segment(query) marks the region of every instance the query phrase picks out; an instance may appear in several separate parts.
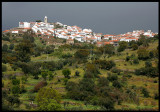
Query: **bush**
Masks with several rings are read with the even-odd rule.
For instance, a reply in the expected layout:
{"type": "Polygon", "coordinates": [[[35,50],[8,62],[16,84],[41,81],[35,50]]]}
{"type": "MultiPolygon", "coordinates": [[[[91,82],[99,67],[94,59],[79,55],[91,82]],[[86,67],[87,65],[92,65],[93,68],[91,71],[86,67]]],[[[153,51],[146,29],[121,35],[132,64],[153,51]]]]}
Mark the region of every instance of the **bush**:
{"type": "Polygon", "coordinates": [[[116,73],[119,75],[120,75],[121,70],[115,67],[114,66],[111,70],[111,72],[116,73]]]}
{"type": "Polygon", "coordinates": [[[24,93],[28,90],[26,90],[24,85],[22,85],[20,89],[20,93],[24,93]]]}
{"type": "Polygon", "coordinates": [[[12,84],[15,85],[19,85],[20,84],[20,80],[18,79],[12,79],[12,84]]]}
{"type": "Polygon", "coordinates": [[[157,100],[159,99],[159,94],[157,93],[154,94],[154,99],[157,100]]]}
{"type": "Polygon", "coordinates": [[[2,65],[2,72],[6,72],[7,70],[7,66],[3,64],[2,65]]]}
{"type": "Polygon", "coordinates": [[[19,85],[16,85],[12,87],[12,93],[15,94],[19,94],[20,93],[20,89],[19,85]]]}
{"type": "Polygon", "coordinates": [[[45,81],[41,81],[37,84],[36,84],[33,90],[35,92],[36,92],[41,88],[47,85],[47,82],[45,81]]]}
{"type": "Polygon", "coordinates": [[[144,48],[142,48],[137,51],[138,57],[138,59],[143,60],[149,59],[149,52],[144,48]]]}
{"type": "Polygon", "coordinates": [[[98,66],[102,69],[110,70],[111,68],[116,66],[115,62],[111,60],[110,61],[102,60],[96,60],[95,59],[94,64],[100,65],[98,66]]]}
{"type": "Polygon", "coordinates": [[[117,88],[121,88],[122,86],[122,85],[119,81],[115,80],[114,80],[112,84],[113,86],[117,88]]]}
{"type": "Polygon", "coordinates": [[[76,76],[80,76],[79,73],[80,72],[76,70],[75,75],[76,76]]]}
{"type": "Polygon", "coordinates": [[[129,61],[130,60],[130,56],[126,56],[126,61],[129,61]]]}
{"type": "Polygon", "coordinates": [[[9,49],[13,50],[14,48],[14,44],[10,44],[9,49]]]}
{"type": "Polygon", "coordinates": [[[104,77],[100,77],[98,80],[98,86],[103,87],[104,86],[108,86],[109,84],[109,80],[108,79],[104,77]]]}
{"type": "Polygon", "coordinates": [[[141,91],[145,98],[146,96],[146,98],[149,97],[150,97],[148,90],[146,88],[142,88],[142,90],[141,91]]]}
{"type": "Polygon", "coordinates": [[[136,58],[134,59],[133,60],[134,65],[135,64],[139,64],[139,60],[136,58]]]}
{"type": "Polygon", "coordinates": [[[100,103],[100,105],[104,106],[107,110],[113,110],[114,108],[114,102],[111,98],[107,97],[103,98],[101,98],[99,99],[100,103]]]}
{"type": "Polygon", "coordinates": [[[158,68],[154,67],[146,67],[148,68],[142,67],[144,68],[137,69],[135,70],[135,74],[138,75],[143,75],[151,77],[158,77],[159,73],[158,72],[158,68]]]}
{"type": "Polygon", "coordinates": [[[133,50],[137,50],[138,49],[138,45],[136,44],[132,44],[132,48],[133,50]]]}
{"type": "Polygon", "coordinates": [[[146,61],[145,63],[145,67],[152,67],[152,63],[150,61],[146,61]]]}
{"type": "Polygon", "coordinates": [[[69,69],[65,69],[63,70],[62,71],[62,72],[64,76],[64,77],[69,79],[70,77],[71,71],[69,69]]]}
{"type": "Polygon", "coordinates": [[[112,82],[118,79],[118,76],[115,74],[108,74],[109,76],[108,75],[107,79],[112,82]]]}

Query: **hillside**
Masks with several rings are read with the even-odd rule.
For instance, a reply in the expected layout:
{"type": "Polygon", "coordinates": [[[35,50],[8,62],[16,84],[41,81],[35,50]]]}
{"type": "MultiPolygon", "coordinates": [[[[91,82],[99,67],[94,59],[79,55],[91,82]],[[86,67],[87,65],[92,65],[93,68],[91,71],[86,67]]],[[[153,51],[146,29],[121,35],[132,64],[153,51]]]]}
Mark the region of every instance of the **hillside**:
{"type": "MultiPolygon", "coordinates": [[[[158,110],[159,92],[158,88],[159,82],[158,61],[159,63],[158,54],[158,48],[159,44],[157,38],[150,39],[146,39],[148,44],[142,43],[143,44],[133,43],[138,45],[138,49],[133,50],[132,46],[127,43],[127,47],[120,52],[118,52],[119,46],[106,45],[105,47],[97,47],[96,45],[87,43],[80,43],[72,45],[65,44],[65,40],[59,39],[54,41],[60,41],[65,45],[47,45],[47,43],[38,37],[33,37],[34,41],[30,38],[26,40],[22,38],[17,39],[10,39],[10,41],[2,40],[2,98],[4,110],[39,110],[45,108],[40,108],[37,98],[40,93],[41,88],[50,88],[57,91],[57,94],[61,95],[61,100],[59,103],[55,103],[54,106],[58,108],[61,107],[60,110],[107,110],[105,109],[113,110],[158,110]],[[146,50],[148,54],[144,53],[144,57],[142,57],[143,54],[138,54],[140,49],[146,50]],[[154,71],[149,72],[145,69],[139,73],[138,70],[143,70],[140,68],[147,68],[154,71]],[[12,102],[13,97],[18,98],[12,102]],[[12,49],[11,44],[15,44],[12,49]],[[7,47],[3,45],[9,45],[7,47]]],[[[45,103],[41,106],[43,107],[45,103]]]]}

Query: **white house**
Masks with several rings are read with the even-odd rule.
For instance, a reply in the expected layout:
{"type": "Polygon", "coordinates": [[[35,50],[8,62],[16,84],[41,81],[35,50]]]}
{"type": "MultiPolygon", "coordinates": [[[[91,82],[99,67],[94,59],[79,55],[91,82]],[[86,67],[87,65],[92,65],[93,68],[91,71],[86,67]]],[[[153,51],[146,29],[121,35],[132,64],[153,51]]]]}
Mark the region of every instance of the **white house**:
{"type": "Polygon", "coordinates": [[[30,28],[30,23],[28,22],[19,22],[19,28],[30,28]]]}
{"type": "Polygon", "coordinates": [[[18,30],[13,30],[12,33],[18,34],[18,30]]]}

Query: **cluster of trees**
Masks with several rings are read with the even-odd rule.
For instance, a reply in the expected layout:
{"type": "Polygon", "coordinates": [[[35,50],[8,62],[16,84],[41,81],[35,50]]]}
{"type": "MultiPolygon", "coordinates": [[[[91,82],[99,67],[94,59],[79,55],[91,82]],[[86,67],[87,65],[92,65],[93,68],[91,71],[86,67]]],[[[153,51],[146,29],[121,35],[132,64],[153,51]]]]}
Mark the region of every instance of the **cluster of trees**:
{"type": "MultiPolygon", "coordinates": [[[[122,88],[123,88],[125,83],[124,82],[123,80],[118,78],[118,73],[119,75],[121,71],[120,70],[116,68],[112,68],[112,71],[116,73],[108,74],[108,77],[100,77],[100,73],[96,64],[94,64],[88,63],[85,68],[85,70],[84,77],[78,82],[68,81],[66,85],[67,95],[66,97],[76,100],[86,101],[85,102],[85,104],[89,104],[98,105],[108,110],[113,110],[114,108],[115,103],[116,103],[120,104],[125,98],[121,97],[124,95],[122,88]]],[[[127,94],[129,93],[124,93],[127,94]]],[[[136,98],[136,95],[135,96],[136,98]]]]}
{"type": "Polygon", "coordinates": [[[111,60],[110,61],[102,60],[96,60],[95,59],[94,64],[99,65],[97,66],[101,69],[110,70],[111,68],[116,66],[115,62],[111,60]]]}
{"type": "Polygon", "coordinates": [[[150,61],[146,61],[145,63],[145,67],[140,68],[135,70],[135,74],[138,75],[142,75],[152,77],[158,77],[159,75],[159,70],[158,69],[160,68],[156,67],[152,67],[152,63],[150,61]]]}

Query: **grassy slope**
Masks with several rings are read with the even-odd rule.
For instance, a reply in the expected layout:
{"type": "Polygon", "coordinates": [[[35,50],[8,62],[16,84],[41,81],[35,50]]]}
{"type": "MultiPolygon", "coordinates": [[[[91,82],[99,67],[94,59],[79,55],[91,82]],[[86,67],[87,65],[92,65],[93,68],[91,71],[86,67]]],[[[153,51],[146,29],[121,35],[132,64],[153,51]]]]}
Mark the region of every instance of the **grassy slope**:
{"type": "MultiPolygon", "coordinates": [[[[157,92],[158,92],[158,83],[153,83],[154,80],[157,80],[158,82],[158,78],[151,78],[144,76],[136,76],[132,74],[132,77],[128,79],[128,86],[136,85],[138,87],[146,87],[149,92],[151,96],[151,98],[143,98],[141,95],[140,100],[140,105],[138,106],[135,104],[131,104],[123,102],[121,105],[116,105],[115,108],[118,109],[128,109],[149,108],[158,108],[158,100],[155,100],[152,98],[154,93],[157,92]]],[[[130,65],[130,63],[124,61],[127,55],[126,54],[127,51],[129,56],[134,53],[136,54],[137,50],[135,51],[130,51],[126,50],[124,51],[123,51],[121,56],[115,56],[108,58],[105,59],[108,60],[114,60],[116,63],[117,68],[122,69],[128,69],[135,70],[133,69],[144,67],[144,61],[140,61],[140,63],[137,67],[137,65],[130,65]],[[123,65],[126,64],[127,66],[123,65]]],[[[52,81],[48,81],[48,86],[57,89],[61,94],[65,94],[66,93],[65,86],[63,82],[63,80],[60,82],[58,82],[58,78],[63,79],[62,70],[58,70],[54,72],[58,73],[52,81]]],[[[21,95],[20,96],[21,101],[22,101],[27,104],[29,103],[28,94],[32,94],[28,91],[30,90],[33,89],[34,85],[43,79],[41,79],[41,78],[37,80],[33,79],[33,77],[29,77],[29,78],[25,86],[28,92],[21,95]]],[[[72,78],[68,80],[70,81],[74,81],[76,82],[82,78],[84,73],[83,66],[78,68],[65,66],[71,70],[71,76],[72,78]],[[77,69],[80,73],[80,77],[74,78],[74,74],[77,69]]],[[[47,59],[47,57],[46,55],[42,55],[38,57],[32,57],[31,60],[34,61],[43,61],[47,59]]],[[[91,105],[87,107],[83,105],[85,103],[81,102],[78,102],[80,103],[84,110],[85,109],[89,110],[97,108],[97,109],[100,107],[96,106],[93,106],[91,105]]],[[[4,73],[9,74],[10,74],[18,72],[21,72],[21,70],[13,71],[9,64],[6,64],[7,66],[8,71],[4,73]]],[[[150,44],[149,48],[147,49],[151,50],[157,47],[158,42],[157,41],[155,42],[150,44]]],[[[54,60],[54,61],[59,59],[59,57],[55,55],[49,55],[48,61],[49,60],[54,60]]],[[[77,103],[77,101],[69,99],[62,99],[62,102],[67,101],[74,103],[77,103]]],[[[100,76],[107,76],[107,70],[100,70],[100,71],[102,75],[100,76]]],[[[7,80],[9,79],[2,79],[4,83],[5,86],[9,85],[10,81],[7,80]]],[[[22,109],[24,110],[26,109],[24,104],[21,104],[19,108],[16,109],[22,109]]],[[[79,105],[69,105],[69,106],[65,108],[77,107],[81,106],[79,105]]],[[[65,53],[70,52],[70,53],[74,53],[76,51],[65,51],[65,53]]],[[[19,80],[22,76],[18,76],[19,80]]],[[[35,95],[37,94],[35,93],[34,93],[35,95]]]]}

